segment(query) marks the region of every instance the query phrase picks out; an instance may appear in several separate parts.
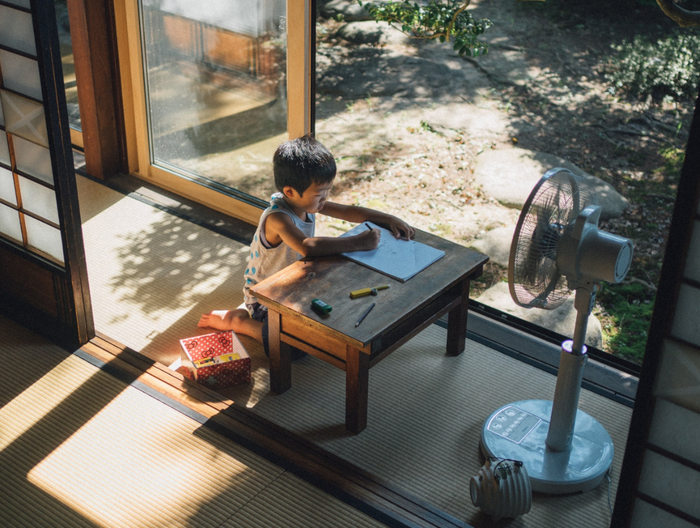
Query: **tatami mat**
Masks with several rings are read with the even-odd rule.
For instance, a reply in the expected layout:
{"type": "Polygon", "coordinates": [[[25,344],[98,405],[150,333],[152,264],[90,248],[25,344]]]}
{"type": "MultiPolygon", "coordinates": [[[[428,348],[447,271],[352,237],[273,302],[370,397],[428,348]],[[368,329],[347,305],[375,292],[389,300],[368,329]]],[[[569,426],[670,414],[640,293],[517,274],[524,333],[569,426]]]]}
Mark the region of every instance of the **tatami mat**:
{"type": "Polygon", "coordinates": [[[0,356],[6,366],[0,377],[0,525],[11,527],[166,527],[378,527],[382,524],[223,437],[145,393],[117,379],[75,355],[70,355],[5,319],[0,319],[0,356]]]}
{"type": "MultiPolygon", "coordinates": [[[[224,391],[225,396],[348,461],[376,477],[475,527],[492,526],[492,522],[470,503],[469,480],[483,464],[479,451],[479,437],[484,419],[502,405],[524,399],[552,399],[556,377],[472,341],[467,341],[467,350],[459,357],[445,357],[445,330],[434,324],[370,371],[369,427],[357,436],[348,435],[344,428],[344,373],[310,356],[293,364],[293,387],[283,395],[270,395],[266,359],[255,342],[243,340],[253,359],[253,383],[224,391]]],[[[128,198],[115,202],[105,199],[109,207],[84,223],[89,274],[98,331],[167,364],[179,354],[178,339],[202,332],[195,326],[201,312],[241,303],[240,283],[247,247],[144,205],[124,202],[128,198]]],[[[583,389],[579,406],[604,424],[616,446],[611,485],[606,482],[587,494],[560,497],[535,495],[532,511],[508,524],[515,527],[609,527],[610,520],[608,494],[613,502],[632,409],[583,389]]]]}
{"type": "MultiPolygon", "coordinates": [[[[350,435],[344,431],[344,373],[314,358],[308,357],[293,363],[293,387],[282,395],[264,397],[254,408],[255,412],[287,429],[310,439],[327,450],[452,515],[475,526],[491,526],[490,520],[483,517],[470,501],[469,481],[483,464],[479,451],[479,439],[484,420],[501,405],[525,399],[552,399],[556,377],[469,340],[462,356],[450,357],[445,355],[446,331],[434,324],[370,370],[369,386],[368,428],[358,435],[350,435]]],[[[629,424],[631,409],[584,389],[581,394],[580,408],[595,417],[606,427],[616,446],[612,486],[605,482],[595,490],[588,493],[561,497],[536,495],[530,513],[515,520],[510,526],[558,528],[562,526],[608,527],[610,522],[608,487],[613,501],[629,424]]]]}

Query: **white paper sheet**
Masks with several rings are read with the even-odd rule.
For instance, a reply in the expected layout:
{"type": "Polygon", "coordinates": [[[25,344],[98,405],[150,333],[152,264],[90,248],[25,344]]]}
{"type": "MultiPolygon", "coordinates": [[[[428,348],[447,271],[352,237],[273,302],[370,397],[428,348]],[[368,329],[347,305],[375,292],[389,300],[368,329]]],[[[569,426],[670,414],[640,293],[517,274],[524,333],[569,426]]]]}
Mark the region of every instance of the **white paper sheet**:
{"type": "MultiPolygon", "coordinates": [[[[381,230],[381,237],[379,245],[375,250],[343,253],[342,256],[403,282],[406,281],[444,256],[445,252],[412,240],[396,239],[390,231],[369,222],[371,228],[381,230]]],[[[341,236],[352,236],[367,230],[367,226],[363,223],[354,228],[341,236]]]]}

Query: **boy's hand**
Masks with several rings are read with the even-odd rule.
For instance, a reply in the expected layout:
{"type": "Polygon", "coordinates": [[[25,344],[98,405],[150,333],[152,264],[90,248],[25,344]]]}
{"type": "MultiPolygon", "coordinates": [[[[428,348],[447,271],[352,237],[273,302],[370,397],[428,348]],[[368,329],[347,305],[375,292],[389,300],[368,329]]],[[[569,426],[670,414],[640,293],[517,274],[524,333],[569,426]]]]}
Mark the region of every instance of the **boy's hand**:
{"type": "Polygon", "coordinates": [[[381,232],[377,229],[370,229],[363,232],[353,237],[357,239],[358,247],[357,251],[366,251],[373,250],[377,248],[381,237],[381,232]]]}
{"type": "Polygon", "coordinates": [[[388,226],[393,235],[398,239],[401,238],[401,239],[410,240],[414,237],[415,233],[415,229],[399,218],[392,216],[389,222],[388,221],[388,226]]]}
{"type": "Polygon", "coordinates": [[[412,240],[415,235],[415,229],[399,218],[389,214],[358,206],[349,206],[327,201],[323,208],[322,213],[329,216],[354,223],[371,222],[387,228],[398,239],[412,240]]]}

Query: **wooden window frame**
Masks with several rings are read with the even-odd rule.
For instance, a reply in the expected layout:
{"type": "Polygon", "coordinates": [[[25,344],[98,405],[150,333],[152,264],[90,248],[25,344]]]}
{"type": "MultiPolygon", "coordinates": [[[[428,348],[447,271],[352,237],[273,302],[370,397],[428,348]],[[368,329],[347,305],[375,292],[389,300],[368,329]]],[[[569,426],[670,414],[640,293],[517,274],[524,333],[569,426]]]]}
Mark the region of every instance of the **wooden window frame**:
{"type": "Polygon", "coordinates": [[[86,163],[85,170],[91,175],[102,179],[122,173],[126,170],[126,145],[124,139],[124,126],[118,65],[117,61],[114,13],[112,2],[105,0],[100,1],[82,0],[67,0],[69,18],[79,100],[82,134],[82,145],[86,163]]]}

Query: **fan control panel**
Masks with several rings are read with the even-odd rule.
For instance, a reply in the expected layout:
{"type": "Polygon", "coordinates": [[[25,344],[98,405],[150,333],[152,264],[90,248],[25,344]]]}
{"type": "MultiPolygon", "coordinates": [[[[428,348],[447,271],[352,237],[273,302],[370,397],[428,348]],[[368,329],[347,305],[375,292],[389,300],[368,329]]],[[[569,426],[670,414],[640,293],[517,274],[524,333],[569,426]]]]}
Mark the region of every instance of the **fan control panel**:
{"type": "Polygon", "coordinates": [[[542,420],[538,417],[513,406],[509,406],[504,408],[494,416],[487,426],[488,431],[519,444],[542,420]]]}

